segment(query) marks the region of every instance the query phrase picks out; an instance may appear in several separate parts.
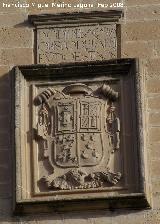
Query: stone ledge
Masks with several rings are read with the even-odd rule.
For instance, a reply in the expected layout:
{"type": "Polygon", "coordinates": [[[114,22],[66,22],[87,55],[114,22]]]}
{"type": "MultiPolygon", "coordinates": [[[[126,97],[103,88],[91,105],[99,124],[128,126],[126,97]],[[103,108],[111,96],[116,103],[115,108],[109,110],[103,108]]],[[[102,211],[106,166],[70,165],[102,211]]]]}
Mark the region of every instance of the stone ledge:
{"type": "Polygon", "coordinates": [[[30,15],[28,16],[29,20],[32,24],[36,26],[43,25],[59,24],[72,23],[72,24],[77,23],[90,23],[97,22],[97,20],[100,22],[118,22],[121,17],[122,19],[123,13],[123,11],[119,10],[110,10],[108,11],[103,12],[99,11],[87,12],[88,13],[81,12],[69,13],[51,14],[32,15],[30,15]]]}

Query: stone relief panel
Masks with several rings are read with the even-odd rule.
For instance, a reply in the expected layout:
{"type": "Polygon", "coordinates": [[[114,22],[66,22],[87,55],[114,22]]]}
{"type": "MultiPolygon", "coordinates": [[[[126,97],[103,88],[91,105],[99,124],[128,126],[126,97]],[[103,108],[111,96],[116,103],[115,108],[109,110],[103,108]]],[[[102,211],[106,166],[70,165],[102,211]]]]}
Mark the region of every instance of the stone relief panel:
{"type": "Polygon", "coordinates": [[[16,68],[15,77],[15,140],[16,162],[16,184],[15,209],[17,213],[28,213],[38,211],[44,212],[53,211],[106,208],[135,208],[150,207],[147,170],[145,172],[145,160],[143,140],[143,127],[141,94],[141,90],[136,61],[135,59],[123,59],[107,61],[70,63],[58,65],[41,65],[21,66],[16,68]]]}
{"type": "Polygon", "coordinates": [[[36,132],[38,137],[42,138],[41,142],[38,147],[40,147],[44,154],[44,159],[48,159],[49,162],[53,169],[53,174],[42,177],[41,181],[45,183],[48,189],[53,190],[91,189],[94,188],[105,187],[108,182],[111,186],[117,184],[121,178],[121,172],[112,172],[108,164],[110,160],[110,155],[120,148],[120,120],[116,113],[116,108],[114,105],[114,101],[118,100],[118,92],[115,92],[110,86],[105,84],[94,90],[82,83],[68,85],[60,91],[54,88],[47,88],[34,99],[39,102],[38,109],[37,127],[36,132]]]}

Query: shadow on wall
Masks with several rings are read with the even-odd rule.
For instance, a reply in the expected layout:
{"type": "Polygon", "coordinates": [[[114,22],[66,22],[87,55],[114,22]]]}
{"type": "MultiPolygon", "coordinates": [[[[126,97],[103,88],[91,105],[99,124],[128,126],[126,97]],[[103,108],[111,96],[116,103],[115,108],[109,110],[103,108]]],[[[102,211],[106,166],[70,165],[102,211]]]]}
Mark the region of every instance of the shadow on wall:
{"type": "Polygon", "coordinates": [[[128,220],[134,220],[136,221],[131,223],[136,223],[137,217],[140,218],[141,216],[141,220],[143,220],[148,217],[148,213],[147,211],[141,212],[143,211],[138,211],[120,210],[114,211],[100,210],[102,211],[97,210],[98,211],[73,212],[65,213],[60,213],[40,214],[31,215],[23,216],[18,216],[14,217],[10,215],[11,216],[2,217],[0,218],[0,222],[10,222],[18,224],[45,224],[43,223],[50,224],[121,224],[128,220]]]}
{"type": "Polygon", "coordinates": [[[11,76],[12,70],[11,72],[8,66],[0,66],[0,221],[4,218],[5,220],[6,215],[11,214],[11,210],[12,188],[12,183],[13,177],[12,166],[13,148],[11,145],[11,135],[12,135],[11,131],[12,125],[11,126],[12,115],[11,110],[12,106],[11,93],[11,76]]]}
{"type": "Polygon", "coordinates": [[[21,23],[14,25],[14,28],[23,28],[25,27],[30,28],[34,26],[28,22],[28,18],[27,20],[25,20],[21,23]]]}

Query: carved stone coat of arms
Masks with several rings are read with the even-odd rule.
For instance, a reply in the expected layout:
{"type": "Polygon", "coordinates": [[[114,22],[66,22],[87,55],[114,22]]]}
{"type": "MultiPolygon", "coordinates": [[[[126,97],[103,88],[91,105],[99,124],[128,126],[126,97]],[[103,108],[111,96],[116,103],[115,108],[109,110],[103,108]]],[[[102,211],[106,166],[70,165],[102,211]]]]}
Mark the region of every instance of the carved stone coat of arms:
{"type": "MultiPolygon", "coordinates": [[[[15,68],[15,76],[13,77],[13,87],[15,118],[13,140],[15,151],[15,210],[16,214],[35,214],[38,212],[60,212],[105,209],[128,208],[139,209],[151,207],[150,181],[147,164],[147,150],[144,136],[145,126],[143,90],[143,79],[139,71],[138,60],[129,58],[104,61],[98,61],[71,63],[64,63],[48,65],[36,65],[20,66],[15,68]]],[[[56,17],[53,14],[52,20],[56,17]]]]}
{"type": "Polygon", "coordinates": [[[44,159],[48,160],[53,169],[53,173],[47,176],[44,176],[40,181],[44,182],[47,188],[51,190],[61,190],[82,189],[86,189],[110,186],[117,184],[121,178],[121,174],[119,171],[115,172],[111,171],[109,165],[110,155],[120,148],[120,121],[116,113],[116,108],[113,103],[118,99],[118,92],[116,92],[108,85],[104,84],[95,90],[85,84],[79,83],[77,84],[72,84],[65,87],[60,91],[55,88],[47,88],[34,98],[38,106],[38,118],[36,136],[41,139],[41,144],[43,145],[44,159]]]}

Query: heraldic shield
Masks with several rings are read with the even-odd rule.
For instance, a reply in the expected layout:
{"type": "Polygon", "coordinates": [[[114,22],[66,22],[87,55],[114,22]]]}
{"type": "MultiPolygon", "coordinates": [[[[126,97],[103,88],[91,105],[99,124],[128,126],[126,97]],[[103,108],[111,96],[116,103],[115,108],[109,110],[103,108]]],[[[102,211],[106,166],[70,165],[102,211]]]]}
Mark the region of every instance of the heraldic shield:
{"type": "MultiPolygon", "coordinates": [[[[53,144],[54,161],[58,166],[65,167],[72,167],[93,166],[98,165],[101,161],[104,155],[104,147],[108,144],[102,139],[106,139],[107,136],[102,136],[106,134],[106,128],[104,125],[104,119],[105,105],[102,101],[91,96],[73,99],[68,98],[61,100],[54,100],[51,111],[53,111],[54,116],[53,121],[54,123],[54,119],[56,124],[53,130],[53,134],[56,140],[53,144]]],[[[109,145],[107,148],[109,149],[109,145]]]]}
{"type": "Polygon", "coordinates": [[[121,177],[121,172],[114,173],[110,171],[108,165],[111,153],[116,149],[118,149],[120,141],[119,137],[120,127],[119,120],[115,113],[115,108],[112,103],[118,98],[118,93],[111,89],[108,85],[104,85],[93,91],[91,88],[84,84],[78,83],[80,84],[72,84],[66,87],[61,91],[50,88],[46,89],[35,98],[39,101],[39,107],[37,129],[37,135],[42,138],[44,149],[44,155],[49,161],[53,168],[53,174],[42,178],[47,185],[49,189],[56,190],[61,189],[63,190],[85,188],[92,188],[104,186],[106,183],[117,184],[121,177]],[[101,164],[104,163],[107,170],[102,171],[101,164]]]}

